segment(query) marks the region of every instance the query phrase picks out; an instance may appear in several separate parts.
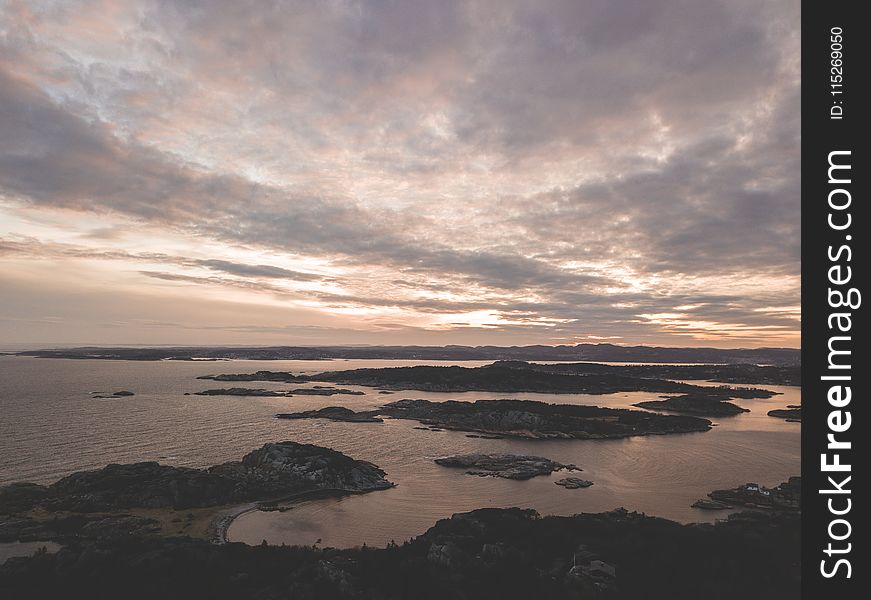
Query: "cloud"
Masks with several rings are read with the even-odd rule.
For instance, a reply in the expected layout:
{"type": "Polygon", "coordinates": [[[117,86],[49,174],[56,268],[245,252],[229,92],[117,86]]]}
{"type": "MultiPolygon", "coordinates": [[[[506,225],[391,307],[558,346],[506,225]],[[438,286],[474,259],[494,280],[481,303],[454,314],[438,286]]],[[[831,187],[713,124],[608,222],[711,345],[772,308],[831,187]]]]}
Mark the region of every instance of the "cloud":
{"type": "MultiPolygon", "coordinates": [[[[7,207],[8,235],[33,235],[36,227],[16,218],[16,210],[87,215],[92,222],[78,233],[78,249],[51,250],[62,259],[152,262],[141,285],[155,278],[305,299],[324,310],[404,311],[398,317],[445,328],[493,314],[500,332],[527,326],[531,336],[596,336],[690,341],[706,333],[766,343],[772,332],[797,339],[797,323],[777,307],[797,304],[799,292],[799,130],[798,3],[659,0],[531,3],[521,0],[446,3],[353,1],[322,3],[107,2],[100,4],[6,3],[0,24],[0,196],[7,207]],[[137,231],[158,233],[178,246],[173,252],[141,251],[135,242],[137,231]],[[647,317],[675,313],[675,306],[697,306],[667,320],[647,317]],[[289,267],[307,259],[322,266],[311,271],[289,267]],[[433,321],[433,314],[455,315],[449,322],[433,321]]],[[[355,330],[377,321],[367,312],[366,318],[342,313],[355,330]]],[[[47,252],[45,244],[15,251],[15,260],[47,252]]],[[[51,239],[45,226],[34,238],[51,239]]]]}

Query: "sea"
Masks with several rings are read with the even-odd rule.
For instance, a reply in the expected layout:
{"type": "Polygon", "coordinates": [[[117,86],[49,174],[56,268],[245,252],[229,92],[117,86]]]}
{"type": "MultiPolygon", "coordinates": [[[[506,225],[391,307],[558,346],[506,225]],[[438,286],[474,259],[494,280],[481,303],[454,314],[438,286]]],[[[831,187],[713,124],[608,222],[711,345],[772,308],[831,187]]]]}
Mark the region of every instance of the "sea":
{"type": "Polygon", "coordinates": [[[525,507],[546,515],[568,515],[622,508],[683,522],[710,522],[728,513],[691,508],[691,504],[713,490],[731,488],[750,481],[771,487],[800,473],[800,424],[767,416],[767,410],[801,403],[800,387],[759,385],[779,393],[770,399],[734,400],[751,412],[717,419],[709,432],[635,437],[617,440],[559,440],[547,441],[471,438],[464,432],[418,430],[418,422],[386,419],[383,423],[346,423],[323,420],[278,420],[274,414],[342,405],[357,411],[407,397],[437,401],[511,398],[623,408],[644,400],[658,399],[657,394],[640,392],[603,395],[465,392],[455,393],[404,391],[382,394],[371,388],[341,385],[365,395],[246,397],[184,395],[212,388],[240,386],[282,390],[302,385],[265,382],[228,383],[196,379],[202,375],[270,370],[309,374],[333,370],[425,364],[479,366],[490,361],[339,360],[319,361],[113,361],[0,356],[0,486],[16,481],[49,483],[76,471],[100,468],[107,464],[149,461],[199,468],[237,459],[268,442],[292,441],[322,445],[380,466],[396,487],[366,494],[305,501],[283,512],[250,511],[237,517],[228,530],[229,541],[328,547],[381,546],[410,539],[452,514],[484,507],[525,507]],[[499,453],[532,454],[579,466],[583,471],[568,474],[593,481],[592,488],[570,490],[554,484],[565,472],[518,481],[468,475],[461,470],[438,466],[432,459],[456,453],[499,453]],[[101,399],[93,397],[122,390],[134,392],[133,396],[101,399]]]}

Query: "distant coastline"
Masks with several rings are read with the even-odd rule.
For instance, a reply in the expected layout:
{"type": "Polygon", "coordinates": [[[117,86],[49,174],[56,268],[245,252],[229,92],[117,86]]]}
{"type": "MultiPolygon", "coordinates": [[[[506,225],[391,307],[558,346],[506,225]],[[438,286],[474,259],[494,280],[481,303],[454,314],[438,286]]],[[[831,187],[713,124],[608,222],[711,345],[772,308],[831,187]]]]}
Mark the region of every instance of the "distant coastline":
{"type": "Polygon", "coordinates": [[[230,346],[186,347],[111,347],[89,346],[69,348],[53,348],[5,353],[14,355],[47,358],[153,361],[160,360],[318,360],[343,359],[422,360],[502,360],[595,361],[649,363],[740,364],[787,366],[800,365],[801,357],[800,350],[792,348],[740,348],[736,349],[641,346],[621,346],[603,343],[551,346],[540,345],[514,346],[266,346],[234,347],[230,346]]]}

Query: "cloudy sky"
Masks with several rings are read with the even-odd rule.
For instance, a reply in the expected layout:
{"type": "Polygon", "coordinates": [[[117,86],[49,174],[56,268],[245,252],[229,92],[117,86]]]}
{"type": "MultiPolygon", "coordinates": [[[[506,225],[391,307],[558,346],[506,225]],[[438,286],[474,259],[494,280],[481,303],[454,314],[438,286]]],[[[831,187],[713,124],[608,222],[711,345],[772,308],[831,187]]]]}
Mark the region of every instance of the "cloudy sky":
{"type": "Polygon", "coordinates": [[[608,342],[692,346],[797,346],[799,342],[799,45],[799,0],[486,0],[463,2],[360,0],[291,1],[0,1],[0,339],[7,344],[98,343],[272,344],[421,343],[498,344],[608,342]]]}

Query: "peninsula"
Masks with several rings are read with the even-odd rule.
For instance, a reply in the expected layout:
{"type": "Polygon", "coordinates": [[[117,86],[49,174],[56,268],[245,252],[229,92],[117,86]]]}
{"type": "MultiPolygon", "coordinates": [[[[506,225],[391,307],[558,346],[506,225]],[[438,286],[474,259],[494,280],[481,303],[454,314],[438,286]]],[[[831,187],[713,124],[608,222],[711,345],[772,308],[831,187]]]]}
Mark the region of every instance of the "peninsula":
{"type": "MultiPolygon", "coordinates": [[[[82,528],[114,527],[119,518],[146,528],[170,533],[195,519],[208,526],[221,516],[220,511],[199,509],[225,508],[240,504],[272,501],[311,494],[343,495],[389,489],[392,485],[383,470],[368,462],[353,459],[337,451],[313,445],[287,441],[267,444],[240,459],[203,469],[170,466],[152,462],[107,465],[101,469],[74,473],[47,486],[30,483],[16,483],[0,488],[0,542],[33,539],[65,539],[83,534],[82,528]]],[[[205,528],[200,528],[200,535],[206,535],[205,528]]]]}

